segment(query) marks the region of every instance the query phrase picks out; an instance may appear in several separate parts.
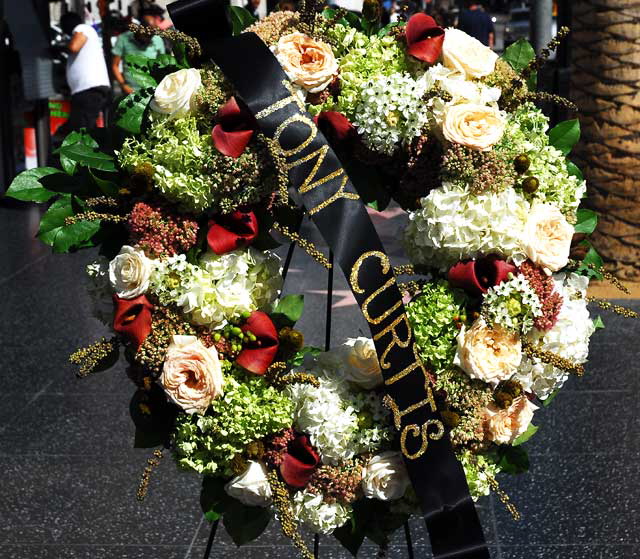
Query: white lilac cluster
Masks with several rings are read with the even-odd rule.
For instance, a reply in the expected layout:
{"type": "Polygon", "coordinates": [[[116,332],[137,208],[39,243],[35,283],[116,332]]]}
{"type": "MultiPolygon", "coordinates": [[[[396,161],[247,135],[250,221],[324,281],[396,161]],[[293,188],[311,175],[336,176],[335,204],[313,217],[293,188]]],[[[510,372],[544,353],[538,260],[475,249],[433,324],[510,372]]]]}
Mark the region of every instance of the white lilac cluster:
{"type": "Polygon", "coordinates": [[[483,313],[489,323],[496,324],[508,329],[526,333],[533,328],[534,319],[542,314],[542,306],[539,298],[527,280],[521,273],[510,279],[490,288],[484,296],[483,301],[483,313]]]}
{"type": "Polygon", "coordinates": [[[530,205],[524,198],[511,189],[496,193],[490,192],[474,195],[465,188],[445,182],[442,186],[432,190],[428,195],[420,200],[422,208],[410,214],[410,221],[406,231],[405,246],[410,259],[414,264],[424,264],[444,270],[461,260],[475,257],[482,254],[497,254],[523,260],[520,241],[530,205]]]}
{"type": "Polygon", "coordinates": [[[113,320],[113,310],[112,291],[109,279],[109,262],[105,257],[100,257],[99,259],[87,265],[86,270],[87,277],[86,288],[90,297],[91,305],[91,309],[93,316],[103,323],[110,326],[113,320]]]}
{"type": "Polygon", "coordinates": [[[360,101],[355,110],[354,123],[367,145],[374,150],[391,156],[400,143],[406,144],[421,134],[428,121],[428,112],[424,110],[423,97],[429,87],[424,75],[414,79],[409,74],[394,74],[389,76],[380,75],[362,84],[359,97],[360,101]]]}
{"type": "MultiPolygon", "coordinates": [[[[587,361],[589,340],[596,328],[590,317],[585,296],[589,278],[575,274],[555,274],[555,289],[563,296],[563,303],[556,323],[551,330],[544,332],[533,330],[529,336],[531,341],[542,344],[542,349],[552,352],[577,364],[582,364],[587,361]]],[[[514,378],[520,382],[525,390],[533,392],[541,399],[545,399],[562,386],[569,376],[567,372],[534,358],[524,356],[517,373],[514,378]]]]}
{"type": "Polygon", "coordinates": [[[316,494],[306,490],[295,493],[293,500],[292,506],[294,518],[299,520],[315,533],[324,534],[330,534],[337,528],[343,525],[349,520],[351,512],[351,507],[343,505],[338,502],[332,503],[328,503],[323,500],[322,494],[316,494]]]}
{"type": "Polygon", "coordinates": [[[271,253],[249,248],[218,255],[208,251],[201,259],[198,266],[187,262],[185,255],[177,255],[158,262],[150,278],[150,288],[159,298],[162,305],[176,304],[196,322],[214,328],[221,328],[231,319],[253,310],[266,308],[275,300],[283,282],[279,272],[280,262],[278,257],[271,253]]]}

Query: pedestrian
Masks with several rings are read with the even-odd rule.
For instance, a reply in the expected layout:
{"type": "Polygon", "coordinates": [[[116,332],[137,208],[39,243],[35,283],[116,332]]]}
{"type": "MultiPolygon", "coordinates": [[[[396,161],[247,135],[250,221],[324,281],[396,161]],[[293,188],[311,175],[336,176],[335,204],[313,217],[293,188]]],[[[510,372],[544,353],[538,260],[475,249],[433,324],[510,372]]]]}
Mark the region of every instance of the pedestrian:
{"type": "Polygon", "coordinates": [[[101,110],[105,108],[109,99],[110,89],[110,81],[100,38],[95,30],[90,25],[84,24],[80,15],[74,12],[68,12],[61,16],[60,26],[65,34],[71,37],[67,47],[69,54],[66,67],[66,79],[71,92],[71,107],[69,119],[57,130],[56,137],[63,138],[71,132],[83,128],[90,129],[95,128],[97,119],[101,110]]]}
{"type": "MultiPolygon", "coordinates": [[[[130,65],[127,60],[127,55],[136,55],[154,59],[159,55],[167,52],[166,46],[162,38],[156,35],[139,35],[127,30],[119,36],[112,50],[112,71],[124,94],[130,94],[139,88],[140,84],[137,83],[134,76],[130,70],[130,65]]],[[[151,27],[158,27],[159,19],[155,11],[147,12],[147,8],[142,10],[141,15],[144,25],[151,27]]]]}
{"type": "Polygon", "coordinates": [[[493,49],[495,42],[495,29],[491,18],[489,14],[485,12],[481,4],[479,3],[467,0],[465,3],[465,8],[460,14],[458,21],[458,28],[493,49]]]}

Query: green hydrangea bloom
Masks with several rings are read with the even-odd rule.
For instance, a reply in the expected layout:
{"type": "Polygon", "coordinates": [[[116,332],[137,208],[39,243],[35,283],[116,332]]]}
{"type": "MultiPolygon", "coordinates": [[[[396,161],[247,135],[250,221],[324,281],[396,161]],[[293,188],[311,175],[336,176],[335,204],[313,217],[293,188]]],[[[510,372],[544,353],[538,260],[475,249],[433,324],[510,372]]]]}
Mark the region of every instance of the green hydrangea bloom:
{"type": "Polygon", "coordinates": [[[454,317],[463,315],[464,297],[460,291],[450,288],[447,282],[442,281],[435,283],[427,284],[420,295],[407,305],[407,315],[412,326],[421,358],[435,368],[436,372],[451,366],[456,350],[456,337],[459,331],[454,322],[454,317]]]}
{"type": "Polygon", "coordinates": [[[244,450],[248,443],[290,427],[293,422],[293,404],[289,397],[266,382],[262,377],[234,370],[225,375],[224,395],[213,402],[206,414],[180,414],[176,422],[174,437],[176,459],[180,467],[208,475],[227,476],[233,475],[230,465],[234,456],[244,450]]]}
{"type": "Polygon", "coordinates": [[[547,117],[531,103],[525,103],[508,116],[507,125],[501,142],[496,146],[496,150],[505,153],[512,159],[517,155],[526,154],[530,161],[530,166],[525,176],[533,176],[539,180],[539,188],[533,195],[525,195],[529,201],[537,200],[555,205],[565,214],[571,217],[575,212],[586,192],[586,182],[568,173],[565,155],[559,150],[549,144],[548,130],[549,122],[547,117]]]}
{"type": "Polygon", "coordinates": [[[495,477],[499,470],[495,463],[487,459],[482,455],[474,455],[469,451],[465,451],[457,456],[463,467],[471,496],[475,500],[482,496],[488,496],[491,489],[488,479],[488,475],[495,477]]]}
{"type": "Polygon", "coordinates": [[[410,73],[419,67],[419,63],[409,58],[405,51],[394,37],[388,36],[380,38],[375,35],[369,37],[353,28],[340,25],[328,27],[327,33],[331,40],[340,69],[340,94],[335,102],[332,98],[324,104],[310,107],[310,112],[316,114],[324,110],[332,110],[339,111],[352,121],[355,116],[355,111],[360,101],[360,92],[364,83],[375,77],[406,73],[410,73]]]}

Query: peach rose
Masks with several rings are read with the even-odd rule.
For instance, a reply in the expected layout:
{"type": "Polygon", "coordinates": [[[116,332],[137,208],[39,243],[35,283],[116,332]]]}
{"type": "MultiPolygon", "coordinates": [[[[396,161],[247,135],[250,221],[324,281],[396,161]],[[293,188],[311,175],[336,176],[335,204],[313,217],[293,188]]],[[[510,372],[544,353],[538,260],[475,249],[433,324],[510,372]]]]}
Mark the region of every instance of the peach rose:
{"type": "Polygon", "coordinates": [[[224,381],[217,351],[214,347],[207,348],[194,336],[174,335],[167,352],[160,381],[169,398],[186,412],[190,414],[197,413],[204,413],[212,401],[223,394],[223,387],[224,381]]]}
{"type": "Polygon", "coordinates": [[[484,426],[485,436],[487,440],[500,444],[510,444],[527,430],[532,420],[534,412],[538,407],[531,403],[526,396],[520,396],[512,402],[508,408],[502,409],[491,403],[485,410],[484,415],[484,426]]]}
{"type": "Polygon", "coordinates": [[[548,272],[555,272],[566,266],[568,262],[574,229],[557,207],[549,204],[538,203],[531,208],[523,233],[523,249],[530,260],[541,266],[548,272]]]}
{"type": "Polygon", "coordinates": [[[476,39],[470,36],[463,31],[453,28],[448,28],[445,32],[445,36],[442,49],[442,55],[444,66],[450,69],[459,71],[464,74],[469,79],[485,77],[494,71],[498,55],[489,48],[476,39]]]}
{"type": "Polygon", "coordinates": [[[498,109],[494,107],[469,103],[448,106],[445,112],[443,124],[443,135],[448,141],[466,146],[472,149],[480,151],[487,151],[502,138],[505,127],[505,121],[498,109]]]}
{"type": "Polygon", "coordinates": [[[330,45],[312,38],[300,32],[294,32],[280,38],[274,49],[276,57],[287,75],[292,82],[302,87],[311,93],[316,93],[326,88],[338,72],[338,64],[331,49],[330,45]]]}
{"type": "Polygon", "coordinates": [[[498,326],[491,327],[486,324],[483,319],[479,317],[468,330],[463,327],[457,338],[457,351],[454,362],[472,378],[481,380],[495,386],[501,381],[507,379],[516,372],[522,358],[521,340],[518,334],[498,326]]]}

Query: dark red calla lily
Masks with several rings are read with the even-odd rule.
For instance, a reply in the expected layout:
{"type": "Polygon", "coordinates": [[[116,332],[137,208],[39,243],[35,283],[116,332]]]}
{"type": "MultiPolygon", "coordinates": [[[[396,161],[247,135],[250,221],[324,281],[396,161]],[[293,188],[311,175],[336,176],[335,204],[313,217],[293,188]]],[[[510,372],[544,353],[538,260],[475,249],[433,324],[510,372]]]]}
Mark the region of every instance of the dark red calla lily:
{"type": "Polygon", "coordinates": [[[319,455],[310,443],[307,435],[299,435],[289,444],[280,465],[280,472],[284,481],[292,487],[301,488],[306,486],[310,478],[316,469],[320,461],[319,455]]]}
{"type": "Polygon", "coordinates": [[[236,363],[254,374],[263,375],[274,361],[279,347],[278,333],[272,320],[267,314],[261,311],[253,311],[246,322],[240,329],[244,332],[250,332],[257,338],[255,342],[250,342],[246,344],[236,359],[236,363]]]}
{"type": "Polygon", "coordinates": [[[448,275],[448,280],[453,287],[461,288],[472,295],[479,295],[487,292],[488,289],[508,279],[509,273],[515,273],[517,267],[494,255],[474,260],[462,261],[450,268],[448,275]]]}
{"type": "Polygon", "coordinates": [[[151,313],[153,306],[146,297],[142,295],[130,300],[120,298],[114,294],[113,299],[115,307],[115,313],[113,325],[114,330],[120,334],[134,345],[137,351],[142,344],[150,332],[152,320],[151,313]]]}
{"type": "Polygon", "coordinates": [[[259,228],[257,218],[254,212],[237,210],[230,214],[214,217],[208,222],[209,228],[207,236],[207,242],[210,249],[215,253],[219,255],[244,247],[252,243],[258,235],[259,228]]]}
{"type": "Polygon", "coordinates": [[[257,127],[255,119],[249,111],[239,105],[234,96],[229,101],[218,110],[217,117],[217,122],[212,131],[212,138],[215,148],[224,155],[236,158],[242,154],[252,137],[257,127]]]}
{"type": "Polygon", "coordinates": [[[408,54],[428,64],[434,64],[439,58],[441,53],[445,35],[444,29],[437,25],[436,21],[430,16],[423,13],[417,13],[410,18],[406,26],[405,31],[408,54]]]}
{"type": "Polygon", "coordinates": [[[351,122],[341,113],[336,111],[323,111],[313,118],[315,124],[327,139],[332,146],[340,145],[354,138],[356,133],[355,129],[351,122]]]}

